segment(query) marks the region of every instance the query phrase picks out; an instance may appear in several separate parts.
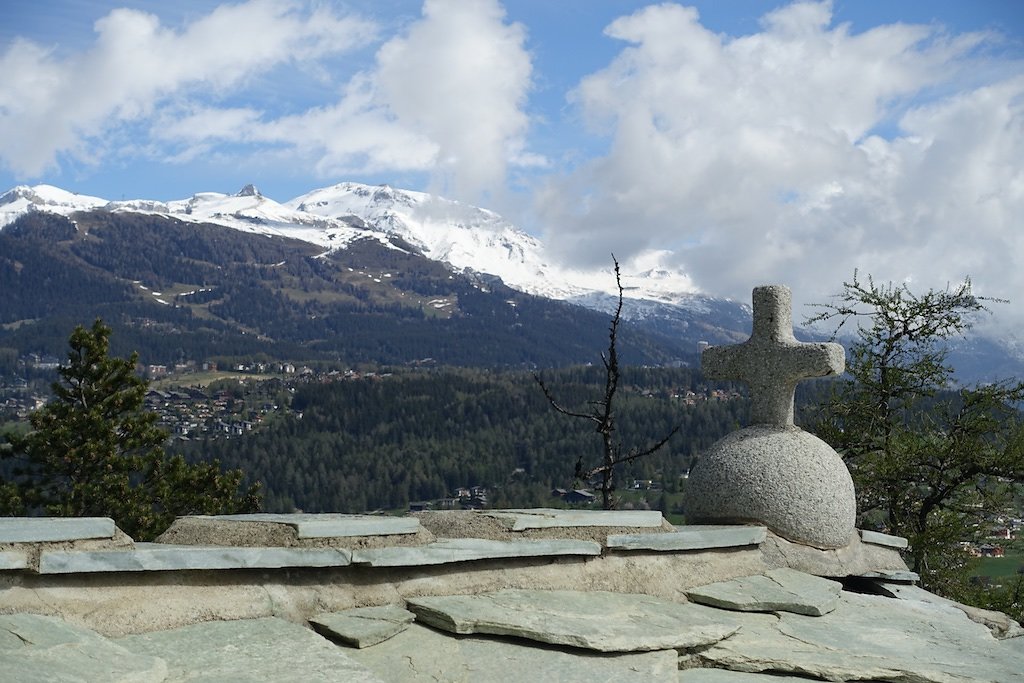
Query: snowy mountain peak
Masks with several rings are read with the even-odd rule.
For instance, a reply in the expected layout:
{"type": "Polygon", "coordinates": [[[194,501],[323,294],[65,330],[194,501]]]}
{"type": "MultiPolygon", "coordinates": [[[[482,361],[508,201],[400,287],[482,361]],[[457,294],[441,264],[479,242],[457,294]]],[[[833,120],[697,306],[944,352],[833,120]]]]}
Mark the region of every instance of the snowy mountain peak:
{"type": "MultiPolygon", "coordinates": [[[[113,201],[71,193],[48,185],[18,186],[0,197],[0,228],[28,211],[42,210],[65,215],[85,210],[162,215],[185,221],[217,224],[248,232],[300,239],[330,249],[343,248],[356,239],[373,238],[394,249],[396,244],[410,245],[428,258],[446,263],[455,270],[476,272],[497,276],[514,289],[549,298],[575,301],[584,305],[604,309],[616,290],[611,264],[598,270],[582,270],[553,265],[542,243],[492,211],[425,193],[394,188],[388,185],[372,186],[348,182],[314,190],[282,204],[264,196],[250,183],[236,193],[201,192],[182,200],[163,202],[151,200],[113,201]]],[[[693,308],[696,290],[687,276],[667,265],[667,253],[650,251],[622,263],[622,282],[628,299],[666,305],[680,303],[693,308]]]]}
{"type": "Polygon", "coordinates": [[[107,199],[72,193],[50,185],[41,184],[34,186],[18,186],[0,195],[0,228],[16,219],[20,215],[33,211],[46,211],[65,215],[77,211],[99,208],[107,204],[107,199]]]}

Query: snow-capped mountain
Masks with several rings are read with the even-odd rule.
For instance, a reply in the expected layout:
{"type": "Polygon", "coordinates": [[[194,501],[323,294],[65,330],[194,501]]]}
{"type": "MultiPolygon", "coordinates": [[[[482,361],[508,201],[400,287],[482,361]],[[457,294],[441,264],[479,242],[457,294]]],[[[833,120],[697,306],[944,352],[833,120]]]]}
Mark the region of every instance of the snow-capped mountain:
{"type": "MultiPolygon", "coordinates": [[[[0,196],[0,229],[26,212],[41,211],[69,215],[75,212],[93,210],[163,215],[185,221],[217,224],[252,233],[278,235],[313,243],[330,250],[345,247],[358,238],[373,238],[393,247],[409,246],[430,259],[442,262],[459,271],[469,271],[495,276],[514,289],[553,299],[566,300],[606,312],[614,306],[615,283],[611,267],[589,271],[567,268],[552,262],[540,241],[488,210],[419,192],[353,183],[344,183],[318,189],[281,204],[264,196],[250,184],[234,195],[211,192],[198,193],[187,199],[165,202],[146,200],[113,201],[71,193],[49,185],[19,186],[0,196]]],[[[663,265],[664,253],[648,252],[620,265],[625,296],[632,300],[624,312],[626,317],[664,317],[677,305],[692,311],[706,310],[712,300],[698,294],[688,276],[663,265]]]]}

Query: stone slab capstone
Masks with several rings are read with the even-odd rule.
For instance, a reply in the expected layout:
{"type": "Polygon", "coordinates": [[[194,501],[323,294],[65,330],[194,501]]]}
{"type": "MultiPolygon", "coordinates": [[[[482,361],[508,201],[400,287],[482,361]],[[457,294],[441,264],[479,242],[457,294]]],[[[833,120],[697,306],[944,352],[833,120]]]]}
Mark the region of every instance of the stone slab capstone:
{"type": "Polygon", "coordinates": [[[556,539],[544,540],[503,541],[467,538],[441,540],[424,546],[411,546],[352,550],[352,564],[376,567],[398,567],[436,565],[449,563],[491,559],[558,556],[597,556],[601,554],[601,545],[593,541],[563,540],[556,539]]]}
{"type": "Polygon", "coordinates": [[[861,530],[860,531],[861,540],[865,543],[867,543],[900,549],[906,549],[909,545],[908,539],[902,537],[869,530],[861,530]]]}
{"type": "Polygon", "coordinates": [[[104,517],[70,517],[64,518],[48,517],[42,518],[10,517],[0,519],[0,544],[13,543],[55,542],[96,539],[111,539],[115,536],[116,526],[112,519],[104,517]]]}
{"type": "Polygon", "coordinates": [[[723,525],[694,525],[683,527],[674,532],[646,534],[628,534],[608,535],[606,544],[608,548],[618,550],[685,551],[758,545],[766,539],[767,531],[765,526],[723,525]]]}
{"type": "Polygon", "coordinates": [[[296,531],[298,539],[353,537],[358,536],[377,536],[407,534],[415,534],[420,529],[419,520],[413,517],[401,517],[378,515],[339,514],[333,513],[309,514],[298,513],[292,514],[252,513],[247,514],[208,516],[199,516],[198,519],[210,519],[215,521],[244,523],[255,522],[281,524],[293,527],[296,531]]]}
{"type": "Polygon", "coordinates": [[[45,550],[40,554],[39,574],[59,574],[152,571],[249,569],[274,569],[290,567],[339,567],[351,564],[351,552],[343,549],[327,548],[241,547],[209,546],[180,546],[151,543],[139,543],[133,548],[122,550],[87,551],[81,550],[45,550]]]}
{"type": "Polygon", "coordinates": [[[310,618],[309,623],[316,631],[332,640],[356,648],[364,648],[379,644],[405,630],[415,619],[415,614],[398,606],[378,606],[351,609],[341,612],[323,613],[310,618]]]}
{"type": "Polygon", "coordinates": [[[663,518],[659,511],[579,510],[570,510],[538,508],[530,509],[484,510],[480,514],[498,519],[512,522],[512,531],[522,531],[531,529],[589,527],[622,527],[657,528],[662,526],[663,518]]]}
{"type": "Polygon", "coordinates": [[[787,568],[776,568],[761,575],[749,576],[706,585],[687,591],[687,597],[694,602],[725,609],[753,612],[766,612],[781,611],[812,616],[819,616],[835,610],[843,584],[839,582],[817,577],[787,568]]]}
{"type": "Polygon", "coordinates": [[[0,551],[0,571],[21,570],[28,568],[28,557],[26,553],[18,551],[0,551]]]}
{"type": "Polygon", "coordinates": [[[416,614],[418,621],[452,633],[503,635],[603,652],[632,652],[703,647],[733,635],[739,627],[731,613],[690,603],[681,604],[645,595],[612,593],[601,591],[576,592],[570,591],[504,590],[485,594],[411,598],[407,607],[416,614]]]}

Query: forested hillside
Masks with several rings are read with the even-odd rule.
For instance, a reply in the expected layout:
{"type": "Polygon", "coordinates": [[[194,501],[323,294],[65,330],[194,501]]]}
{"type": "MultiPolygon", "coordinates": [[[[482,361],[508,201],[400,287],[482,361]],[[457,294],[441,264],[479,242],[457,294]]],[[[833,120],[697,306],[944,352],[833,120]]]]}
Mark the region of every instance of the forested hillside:
{"type": "MultiPolygon", "coordinates": [[[[572,480],[574,464],[580,455],[597,460],[601,445],[590,424],[554,413],[530,373],[451,369],[431,372],[404,372],[390,376],[308,385],[297,390],[291,407],[299,412],[237,439],[191,443],[183,448],[191,457],[218,457],[227,468],[240,468],[263,483],[267,511],[362,511],[383,508],[404,508],[409,502],[450,496],[459,487],[488,486],[491,506],[549,505],[551,488],[587,485],[572,480]]],[[[684,369],[627,368],[623,374],[618,415],[619,437],[625,447],[649,445],[680,425],[680,431],[663,450],[624,469],[619,481],[626,485],[634,479],[651,479],[674,493],[696,454],[746,419],[747,400],[713,393],[697,372],[684,369]]],[[[581,406],[600,396],[604,382],[603,368],[589,367],[545,372],[545,380],[565,405],[581,406]]]]}
{"type": "MultiPolygon", "coordinates": [[[[213,359],[319,361],[346,367],[361,363],[402,364],[428,360],[445,365],[500,367],[546,367],[584,362],[595,357],[606,341],[607,315],[584,308],[511,290],[494,278],[472,273],[457,273],[401,244],[387,246],[369,237],[328,253],[310,243],[144,214],[76,213],[72,219],[37,212],[26,214],[0,232],[0,347],[20,353],[62,354],[68,331],[101,316],[113,329],[113,353],[123,356],[137,350],[144,364],[166,364],[213,359]]],[[[626,324],[622,336],[624,356],[636,364],[695,360],[696,338],[663,335],[626,324]]]]}

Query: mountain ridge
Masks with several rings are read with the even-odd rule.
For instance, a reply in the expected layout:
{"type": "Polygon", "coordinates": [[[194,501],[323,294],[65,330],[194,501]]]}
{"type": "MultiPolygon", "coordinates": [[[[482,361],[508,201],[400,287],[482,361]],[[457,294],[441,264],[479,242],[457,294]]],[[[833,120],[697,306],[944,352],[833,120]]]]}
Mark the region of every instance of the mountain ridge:
{"type": "MultiPolygon", "coordinates": [[[[84,222],[91,225],[104,223],[102,217],[133,216],[159,217],[193,225],[212,225],[255,236],[294,240],[318,251],[313,256],[324,259],[369,241],[386,251],[424,258],[439,264],[475,287],[501,286],[520,293],[576,305],[610,316],[617,301],[612,268],[584,272],[563,268],[550,261],[540,240],[522,231],[492,211],[415,191],[345,182],[308,192],[282,204],[266,197],[252,184],[233,194],[201,192],[179,201],[110,200],[73,193],[50,185],[18,186],[0,195],[0,236],[21,217],[47,214],[64,216],[74,225],[79,214],[92,216],[84,222]]],[[[658,253],[648,253],[622,267],[622,281],[626,303],[622,316],[662,339],[674,338],[674,352],[689,356],[699,342],[727,343],[744,341],[750,329],[750,308],[744,304],[696,292],[686,275],[661,266],[658,253]]],[[[1024,357],[998,340],[978,338],[956,346],[954,364],[965,381],[1024,375],[1024,357]]],[[[355,250],[368,255],[365,245],[355,250]]],[[[653,356],[665,360],[664,351],[653,356]]],[[[384,258],[376,253],[370,261],[384,258]]]]}
{"type": "MultiPolygon", "coordinates": [[[[19,186],[0,196],[0,228],[29,211],[44,211],[66,215],[82,209],[163,215],[190,222],[207,222],[250,232],[292,237],[330,249],[344,248],[354,239],[371,236],[386,245],[395,246],[394,237],[418,249],[423,255],[463,271],[470,270],[497,277],[514,289],[547,298],[570,301],[586,306],[603,294],[614,294],[614,276],[610,267],[591,271],[567,269],[552,263],[538,239],[519,229],[494,212],[420,192],[347,182],[311,191],[281,204],[264,196],[251,184],[232,195],[213,192],[200,192],[187,199],[164,202],[138,199],[113,201],[71,193],[51,185],[19,186]]],[[[709,297],[698,292],[686,275],[663,266],[658,252],[649,252],[622,265],[622,279],[626,298],[699,309],[709,297]]]]}

